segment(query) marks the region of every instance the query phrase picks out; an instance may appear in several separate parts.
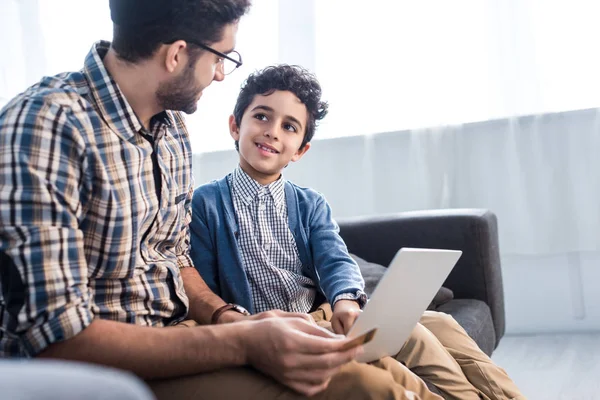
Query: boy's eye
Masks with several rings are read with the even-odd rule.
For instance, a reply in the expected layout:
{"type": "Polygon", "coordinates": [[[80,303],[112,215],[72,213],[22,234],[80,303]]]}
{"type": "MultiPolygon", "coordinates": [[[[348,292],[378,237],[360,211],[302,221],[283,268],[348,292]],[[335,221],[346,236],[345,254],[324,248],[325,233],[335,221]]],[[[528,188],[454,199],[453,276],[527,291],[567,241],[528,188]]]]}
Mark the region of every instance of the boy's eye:
{"type": "Polygon", "coordinates": [[[254,118],[262,121],[266,121],[267,119],[266,115],[264,114],[259,113],[254,116],[254,118]]]}
{"type": "Polygon", "coordinates": [[[292,132],[297,132],[297,130],[295,126],[291,124],[284,124],[284,129],[289,131],[292,132]]]}

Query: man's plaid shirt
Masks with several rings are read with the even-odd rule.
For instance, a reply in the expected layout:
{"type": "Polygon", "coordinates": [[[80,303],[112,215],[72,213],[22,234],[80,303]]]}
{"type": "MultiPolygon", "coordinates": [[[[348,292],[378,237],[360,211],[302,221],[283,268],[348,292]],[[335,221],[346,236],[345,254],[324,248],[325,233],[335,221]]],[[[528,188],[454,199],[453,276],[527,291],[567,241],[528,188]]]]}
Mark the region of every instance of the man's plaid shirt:
{"type": "Polygon", "coordinates": [[[149,326],[165,326],[185,318],[188,305],[179,268],[193,266],[188,253],[191,194],[193,189],[191,174],[191,152],[188,134],[180,113],[164,112],[154,117],[149,131],[144,128],[102,63],[110,43],[98,42],[89,52],[82,71],[46,78],[10,102],[0,113],[0,356],[34,356],[51,344],[74,336],[97,318],[107,319],[149,326]],[[155,181],[153,163],[160,169],[155,181]]]}

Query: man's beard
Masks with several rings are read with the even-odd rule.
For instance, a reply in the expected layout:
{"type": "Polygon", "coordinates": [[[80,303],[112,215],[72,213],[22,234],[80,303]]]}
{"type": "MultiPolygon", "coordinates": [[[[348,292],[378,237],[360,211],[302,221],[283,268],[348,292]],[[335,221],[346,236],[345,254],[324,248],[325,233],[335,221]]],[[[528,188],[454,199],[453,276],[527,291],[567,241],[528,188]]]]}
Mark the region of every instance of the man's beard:
{"type": "Polygon", "coordinates": [[[188,66],[182,74],[171,81],[160,84],[156,92],[156,96],[159,104],[166,110],[181,111],[187,114],[191,114],[195,112],[197,107],[198,96],[202,89],[196,85],[194,73],[194,69],[188,66]]]}

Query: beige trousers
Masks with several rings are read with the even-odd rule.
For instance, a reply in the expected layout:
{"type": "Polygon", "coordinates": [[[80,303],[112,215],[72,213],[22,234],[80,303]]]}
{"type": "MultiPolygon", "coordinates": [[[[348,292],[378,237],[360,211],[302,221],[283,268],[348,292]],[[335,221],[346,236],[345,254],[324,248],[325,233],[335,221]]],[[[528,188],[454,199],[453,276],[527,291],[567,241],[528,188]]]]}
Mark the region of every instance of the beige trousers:
{"type": "MultiPolygon", "coordinates": [[[[316,400],[335,399],[409,399],[440,400],[440,397],[430,392],[420,377],[435,385],[443,394],[445,399],[467,400],[474,399],[494,400],[525,399],[503,369],[497,366],[485,355],[457,322],[448,314],[426,311],[395,359],[388,356],[372,364],[349,363],[334,377],[326,390],[311,398],[316,400]]],[[[216,372],[166,380],[148,382],[158,399],[298,399],[305,398],[249,367],[224,369],[216,372]]],[[[331,308],[326,303],[311,314],[319,326],[330,328],[331,308]]],[[[194,322],[186,321],[182,326],[196,326],[194,322]]]]}
{"type": "MultiPolygon", "coordinates": [[[[332,379],[327,389],[310,398],[316,400],[422,400],[444,400],[440,397],[429,391],[424,382],[398,361],[390,357],[386,357],[374,363],[368,364],[352,362],[345,365],[332,379]]],[[[238,399],[243,400],[257,399],[262,400],[281,400],[304,399],[305,397],[280,384],[250,367],[222,369],[218,371],[179,378],[147,381],[158,400],[238,399]]],[[[180,326],[195,328],[196,324],[191,321],[184,321],[180,326]]]]}
{"type": "Polygon", "coordinates": [[[426,311],[417,325],[401,351],[396,358],[403,362],[407,367],[421,377],[437,386],[447,399],[477,399],[475,392],[483,399],[492,400],[526,399],[504,370],[495,364],[477,345],[451,315],[433,311],[426,311]],[[462,377],[467,378],[466,383],[462,377]],[[473,389],[469,389],[469,383],[473,389]]]}

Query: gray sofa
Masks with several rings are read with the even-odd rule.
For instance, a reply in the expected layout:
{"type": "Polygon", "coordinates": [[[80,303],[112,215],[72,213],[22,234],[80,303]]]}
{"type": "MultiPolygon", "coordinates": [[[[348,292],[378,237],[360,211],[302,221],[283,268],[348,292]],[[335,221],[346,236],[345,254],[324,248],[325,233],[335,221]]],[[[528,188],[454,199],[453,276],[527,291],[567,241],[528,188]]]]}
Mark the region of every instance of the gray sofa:
{"type": "Polygon", "coordinates": [[[403,247],[437,248],[462,250],[463,254],[443,286],[453,290],[453,299],[439,306],[436,310],[451,314],[464,328],[486,354],[491,355],[505,332],[504,298],[498,245],[497,220],[492,212],[480,209],[451,209],[445,210],[410,212],[378,217],[365,217],[339,220],[340,232],[347,245],[350,252],[370,263],[359,263],[367,284],[367,291],[371,290],[384,272],[383,268],[368,264],[373,263],[388,266],[397,250],[403,247]]]}

